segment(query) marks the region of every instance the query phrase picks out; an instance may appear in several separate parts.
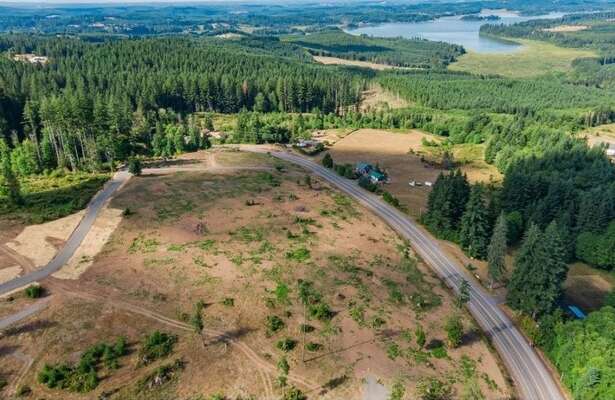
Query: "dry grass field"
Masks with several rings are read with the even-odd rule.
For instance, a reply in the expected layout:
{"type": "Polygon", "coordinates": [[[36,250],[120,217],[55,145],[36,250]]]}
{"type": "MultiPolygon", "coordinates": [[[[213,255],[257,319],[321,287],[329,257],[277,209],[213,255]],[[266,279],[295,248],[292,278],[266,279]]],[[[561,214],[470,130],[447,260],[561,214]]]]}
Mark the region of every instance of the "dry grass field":
{"type": "MultiPolygon", "coordinates": [[[[417,218],[425,209],[429,190],[428,186],[413,187],[409,186],[409,181],[426,182],[434,182],[443,170],[436,166],[437,162],[441,157],[442,146],[423,146],[423,139],[431,141],[440,142],[442,138],[416,130],[395,132],[386,130],[368,129],[360,129],[336,142],[329,152],[336,163],[355,163],[361,161],[377,164],[388,172],[391,182],[385,185],[385,189],[395,195],[408,209],[408,213],[417,218]]],[[[500,179],[500,175],[494,167],[486,164],[482,159],[482,147],[474,145],[460,145],[452,148],[455,159],[459,162],[461,170],[466,173],[471,182],[483,181],[487,182],[492,180],[496,181],[500,179]]]]}
{"type": "MultiPolygon", "coordinates": [[[[27,387],[32,393],[29,398],[62,399],[208,399],[216,393],[229,399],[278,399],[286,389],[275,383],[280,373],[276,365],[285,356],[290,366],[288,384],[298,387],[311,399],[362,399],[363,377],[375,376],[389,389],[395,384],[405,387],[405,399],[416,399],[416,382],[434,377],[451,386],[457,396],[478,389],[486,399],[507,398],[511,392],[496,360],[468,315],[454,308],[451,295],[390,228],[345,196],[303,171],[265,156],[232,152],[211,152],[183,157],[183,164],[215,168],[162,174],[151,172],[132,179],[111,202],[110,209],[129,210],[90,265],[75,279],[49,278],[42,283],[48,289],[49,308],[4,332],[2,337],[0,374],[10,383],[7,390],[27,387]],[[100,381],[94,390],[83,394],[45,387],[36,379],[45,364],[77,363],[86,349],[99,342],[114,343],[120,335],[126,337],[128,350],[113,368],[101,362],[96,371],[100,381]],[[156,330],[178,336],[169,354],[153,359],[143,357],[144,336],[156,330]],[[465,333],[461,347],[447,348],[444,327],[448,317],[461,312],[465,333]],[[420,326],[427,334],[425,346],[417,344],[416,330],[420,326]],[[202,319],[203,333],[196,329],[198,317],[202,319]]],[[[0,319],[14,311],[16,302],[25,302],[21,295],[0,302],[0,319]]],[[[4,266],[14,262],[1,257],[4,266]]]]}
{"type": "Polygon", "coordinates": [[[520,39],[513,39],[523,45],[520,50],[506,54],[493,54],[469,52],[459,57],[458,61],[448,66],[451,70],[471,72],[475,74],[498,75],[514,78],[526,78],[558,72],[566,72],[570,70],[572,61],[577,58],[592,57],[596,55],[594,51],[559,47],[545,42],[520,39]]]}
{"type": "Polygon", "coordinates": [[[326,65],[339,65],[352,66],[371,69],[381,71],[387,70],[402,69],[412,69],[407,67],[400,67],[384,64],[375,63],[366,61],[351,60],[335,57],[317,56],[313,56],[314,60],[319,63],[326,65]]]}

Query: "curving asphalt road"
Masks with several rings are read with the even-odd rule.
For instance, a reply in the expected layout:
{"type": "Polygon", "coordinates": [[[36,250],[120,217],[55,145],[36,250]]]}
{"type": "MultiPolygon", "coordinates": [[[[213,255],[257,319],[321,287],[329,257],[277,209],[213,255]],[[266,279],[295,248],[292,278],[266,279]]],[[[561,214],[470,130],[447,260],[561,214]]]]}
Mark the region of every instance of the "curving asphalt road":
{"type": "Polygon", "coordinates": [[[91,228],[98,214],[105,203],[115,192],[118,188],[124,184],[132,175],[126,171],[119,171],[114,176],[105,186],[90,202],[87,208],[84,216],[63,247],[49,263],[43,267],[24,275],[4,283],[0,284],[0,296],[40,280],[58,271],[72,256],[80,245],[91,228]]]}
{"type": "MultiPolygon", "coordinates": [[[[300,166],[329,181],[380,217],[401,235],[409,240],[416,251],[452,289],[457,290],[462,280],[467,279],[471,286],[471,297],[468,308],[481,327],[491,338],[512,376],[523,399],[532,400],[566,400],[558,386],[545,366],[529,344],[499,307],[494,299],[478,284],[468,277],[462,266],[449,259],[434,238],[419,227],[407,216],[384,202],[377,196],[365,191],[352,182],[305,158],[291,153],[272,151],[270,155],[300,166]]],[[[66,244],[46,266],[0,285],[0,295],[4,294],[44,278],[59,270],[72,256],[87,235],[103,205],[131,175],[127,172],[121,170],[89,204],[84,217],[70,237],[66,244]]],[[[266,150],[253,147],[245,147],[244,150],[255,152],[266,152],[266,150]]],[[[38,305],[31,310],[23,310],[27,313],[42,305],[38,305]]]]}
{"type": "MultiPolygon", "coordinates": [[[[409,240],[415,250],[436,272],[450,287],[457,291],[462,280],[466,279],[471,285],[471,297],[468,308],[485,333],[490,336],[501,357],[508,368],[522,398],[528,400],[564,400],[565,398],[552,376],[537,354],[506,315],[498,306],[494,298],[468,276],[462,266],[448,258],[435,239],[407,216],[383,201],[380,197],[363,190],[354,183],[303,157],[285,152],[273,151],[269,153],[275,157],[300,166],[327,180],[351,196],[364,206],[380,217],[401,235],[409,240]]],[[[256,148],[245,147],[246,151],[264,152],[256,148]]]]}

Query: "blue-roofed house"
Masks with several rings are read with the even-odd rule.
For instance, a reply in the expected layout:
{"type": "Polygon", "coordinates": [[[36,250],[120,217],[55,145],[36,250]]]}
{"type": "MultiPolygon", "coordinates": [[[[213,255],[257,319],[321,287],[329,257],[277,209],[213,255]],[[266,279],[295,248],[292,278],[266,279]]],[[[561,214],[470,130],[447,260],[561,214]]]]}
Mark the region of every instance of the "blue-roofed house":
{"type": "Polygon", "coordinates": [[[368,175],[372,183],[376,184],[377,183],[385,182],[386,180],[386,176],[383,174],[375,170],[371,170],[368,175]]]}

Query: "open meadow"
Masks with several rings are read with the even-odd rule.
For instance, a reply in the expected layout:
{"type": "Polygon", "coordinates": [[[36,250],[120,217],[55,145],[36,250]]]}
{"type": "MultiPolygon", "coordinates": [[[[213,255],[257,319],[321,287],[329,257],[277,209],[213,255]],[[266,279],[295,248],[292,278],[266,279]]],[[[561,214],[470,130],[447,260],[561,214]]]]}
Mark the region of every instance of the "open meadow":
{"type": "Polygon", "coordinates": [[[459,57],[457,61],[448,66],[449,70],[470,72],[474,74],[493,75],[499,75],[511,78],[527,78],[559,72],[569,72],[572,68],[572,61],[578,58],[591,57],[597,56],[595,52],[591,50],[564,48],[545,42],[523,39],[513,39],[522,44],[522,48],[516,51],[504,54],[496,54],[469,52],[459,57]]]}
{"type": "MultiPolygon", "coordinates": [[[[375,380],[389,391],[403,389],[413,399],[420,385],[436,380],[456,393],[480,393],[488,399],[506,398],[511,390],[495,356],[466,312],[455,308],[453,296],[387,225],[316,177],[267,156],[218,150],[183,156],[160,169],[147,168],[123,187],[105,210],[123,211],[107,241],[77,274],[59,274],[43,282],[49,304],[33,321],[18,324],[4,333],[2,348],[10,365],[2,372],[20,382],[9,390],[30,391],[35,398],[58,399],[200,399],[217,394],[232,399],[275,399],[297,387],[310,398],[339,399],[361,399],[364,379],[375,380]],[[445,325],[453,315],[460,315],[464,331],[459,348],[448,346],[445,325]],[[87,374],[73,365],[88,365],[87,374]]],[[[31,304],[20,292],[0,302],[0,317],[14,311],[14,304],[31,304]]],[[[12,258],[0,252],[2,267],[15,263],[16,255],[27,259],[17,246],[12,258]]]]}
{"type": "Polygon", "coordinates": [[[353,165],[359,162],[367,162],[381,167],[388,173],[389,181],[382,187],[398,198],[412,216],[417,217],[426,209],[428,193],[430,189],[424,182],[434,183],[440,173],[445,171],[440,165],[444,150],[449,150],[460,168],[472,182],[487,182],[500,180],[501,176],[495,167],[484,162],[482,155],[482,145],[465,144],[448,147],[441,146],[442,138],[418,130],[398,131],[371,129],[360,129],[338,140],[329,151],[335,162],[341,164],[348,163],[353,165]],[[420,182],[421,186],[409,186],[410,181],[420,182]]]}

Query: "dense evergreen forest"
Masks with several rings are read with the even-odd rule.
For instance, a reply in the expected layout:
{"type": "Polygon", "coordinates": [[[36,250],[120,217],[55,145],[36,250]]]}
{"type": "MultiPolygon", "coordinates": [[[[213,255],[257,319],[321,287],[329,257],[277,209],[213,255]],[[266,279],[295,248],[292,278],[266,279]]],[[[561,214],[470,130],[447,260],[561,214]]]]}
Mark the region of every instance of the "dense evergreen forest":
{"type": "Polygon", "coordinates": [[[36,154],[37,171],[58,166],[73,169],[92,169],[101,162],[124,159],[132,153],[151,147],[157,123],[169,122],[165,109],[181,115],[198,111],[211,111],[234,113],[244,109],[260,111],[343,113],[357,104],[364,79],[364,75],[297,61],[292,57],[285,58],[246,51],[242,46],[226,46],[212,42],[185,38],[112,41],[100,44],[85,43],[77,39],[54,39],[19,36],[0,37],[0,49],[12,53],[35,52],[49,57],[49,64],[42,66],[13,61],[10,56],[0,58],[0,127],[3,138],[7,138],[18,154],[26,152],[36,154]]]}
{"type": "Polygon", "coordinates": [[[441,68],[455,61],[457,57],[465,52],[462,46],[454,45],[441,42],[434,42],[421,39],[387,38],[374,38],[366,36],[358,36],[345,33],[340,30],[332,30],[304,35],[297,35],[287,36],[285,40],[308,49],[312,54],[322,56],[330,56],[353,60],[365,61],[396,66],[418,68],[441,68]]]}

